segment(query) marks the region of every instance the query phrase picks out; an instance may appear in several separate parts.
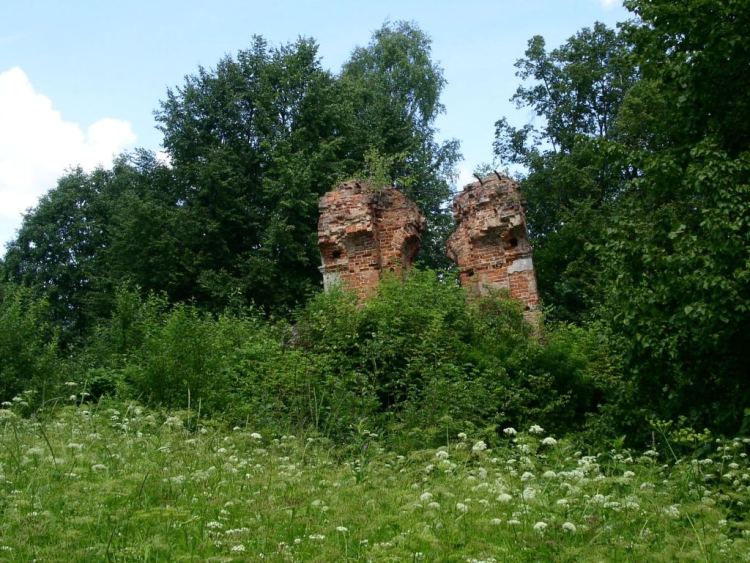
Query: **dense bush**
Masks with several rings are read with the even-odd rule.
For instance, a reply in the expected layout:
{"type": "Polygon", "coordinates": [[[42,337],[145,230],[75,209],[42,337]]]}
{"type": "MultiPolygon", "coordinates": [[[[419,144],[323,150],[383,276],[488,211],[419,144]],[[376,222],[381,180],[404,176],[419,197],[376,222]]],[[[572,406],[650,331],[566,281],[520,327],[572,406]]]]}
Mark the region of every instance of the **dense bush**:
{"type": "Polygon", "coordinates": [[[112,318],[97,330],[77,359],[76,366],[88,396],[96,399],[106,394],[138,398],[146,402],[176,408],[189,408],[205,415],[223,418],[232,423],[252,421],[256,428],[312,428],[325,434],[341,434],[353,422],[375,410],[362,377],[333,365],[334,357],[298,349],[293,346],[293,330],[284,322],[270,322],[252,310],[233,311],[214,316],[186,303],[169,307],[166,297],[152,294],[143,298],[136,291],[125,289],[118,293],[112,318]]]}
{"type": "Polygon", "coordinates": [[[147,402],[175,408],[188,408],[235,423],[251,421],[256,428],[305,429],[340,438],[364,427],[391,433],[405,446],[439,442],[449,432],[475,430],[489,436],[500,427],[534,422],[568,429],[582,423],[618,379],[605,343],[595,332],[568,326],[546,329],[525,323],[520,305],[499,294],[469,301],[453,277],[429,271],[414,271],[404,282],[395,278],[384,279],[376,295],[360,306],[352,294],[337,290],[315,296],[297,315],[295,325],[267,320],[251,311],[214,316],[187,304],[170,307],[162,296],[141,297],[128,289],[118,294],[112,319],[98,331],[78,361],[81,377],[94,398],[108,393],[136,397],[147,402]]]}
{"type": "Polygon", "coordinates": [[[316,296],[298,316],[298,347],[336,367],[339,378],[355,375],[378,402],[376,422],[382,427],[413,435],[420,443],[442,440],[446,433],[474,428],[493,433],[500,425],[540,422],[567,429],[583,421],[586,413],[594,410],[617,375],[605,343],[592,332],[567,326],[547,330],[525,323],[520,305],[499,294],[467,302],[465,294],[452,277],[442,277],[432,271],[414,271],[404,283],[392,278],[383,281],[376,296],[358,308],[347,294],[337,292],[316,296]]]}
{"type": "Polygon", "coordinates": [[[32,391],[36,401],[42,402],[53,397],[60,383],[62,359],[58,351],[56,330],[49,323],[47,317],[48,305],[46,301],[34,298],[30,290],[4,283],[0,288],[0,401],[8,401],[25,391],[32,391]]]}

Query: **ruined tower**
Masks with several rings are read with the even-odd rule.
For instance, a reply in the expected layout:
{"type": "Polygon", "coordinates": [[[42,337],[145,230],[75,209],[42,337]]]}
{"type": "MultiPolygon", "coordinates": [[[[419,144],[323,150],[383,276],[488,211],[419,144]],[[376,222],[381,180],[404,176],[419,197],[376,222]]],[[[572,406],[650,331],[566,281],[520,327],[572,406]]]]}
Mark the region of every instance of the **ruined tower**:
{"type": "Polygon", "coordinates": [[[482,295],[493,289],[508,289],[511,297],[524,303],[527,318],[534,317],[539,301],[532,258],[532,249],[528,239],[525,218],[519,186],[509,178],[495,174],[465,186],[462,192],[454,199],[453,212],[457,227],[447,244],[448,255],[459,267],[461,284],[471,293],[482,295]]]}
{"type": "Polygon", "coordinates": [[[321,269],[326,290],[338,283],[355,292],[361,300],[372,294],[378,285],[382,271],[390,270],[399,273],[410,268],[418,250],[426,223],[417,206],[396,189],[391,187],[377,188],[362,182],[351,181],[342,184],[324,195],[319,202],[320,216],[318,226],[318,238],[322,261],[321,269]]]}

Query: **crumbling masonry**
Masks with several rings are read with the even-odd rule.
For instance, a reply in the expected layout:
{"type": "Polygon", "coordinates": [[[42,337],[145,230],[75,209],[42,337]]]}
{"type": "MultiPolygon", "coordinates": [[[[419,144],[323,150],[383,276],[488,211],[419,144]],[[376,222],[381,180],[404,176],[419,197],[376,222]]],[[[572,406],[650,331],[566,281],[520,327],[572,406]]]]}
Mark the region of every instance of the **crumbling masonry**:
{"type": "Polygon", "coordinates": [[[534,318],[539,301],[532,258],[532,249],[527,236],[526,223],[519,186],[509,178],[496,174],[467,185],[454,200],[453,207],[456,230],[447,242],[448,255],[459,267],[461,284],[471,293],[482,295],[493,289],[507,289],[511,297],[524,303],[527,318],[534,318]]]}
{"type": "Polygon", "coordinates": [[[322,261],[321,269],[326,290],[338,283],[355,292],[361,300],[371,295],[376,290],[382,271],[392,271],[398,274],[410,268],[417,252],[426,223],[417,206],[397,190],[391,187],[377,188],[362,182],[351,181],[342,184],[323,196],[319,203],[320,216],[318,226],[318,238],[322,261]]]}
{"type": "MultiPolygon", "coordinates": [[[[322,197],[319,203],[320,215],[318,227],[318,238],[322,261],[321,269],[326,290],[338,283],[355,292],[361,301],[375,292],[383,271],[390,270],[399,273],[410,268],[417,253],[426,222],[414,203],[393,187],[377,188],[365,183],[352,181],[344,183],[322,197]]],[[[467,185],[455,199],[453,205],[456,230],[447,242],[448,255],[458,264],[461,284],[473,295],[483,295],[494,289],[507,289],[511,296],[524,304],[527,319],[534,320],[539,301],[532,259],[532,250],[527,236],[526,223],[519,186],[509,178],[496,174],[467,185]]]]}

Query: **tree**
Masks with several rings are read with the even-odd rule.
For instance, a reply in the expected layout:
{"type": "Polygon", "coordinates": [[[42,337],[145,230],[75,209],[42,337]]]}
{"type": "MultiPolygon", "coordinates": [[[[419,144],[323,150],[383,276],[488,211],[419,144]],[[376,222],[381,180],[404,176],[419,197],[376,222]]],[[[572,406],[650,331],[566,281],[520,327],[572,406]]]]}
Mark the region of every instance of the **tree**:
{"type": "Polygon", "coordinates": [[[5,263],[5,276],[11,281],[33,288],[37,297],[46,299],[52,318],[59,323],[67,334],[78,334],[98,305],[95,295],[99,293],[98,263],[100,259],[97,251],[106,245],[106,232],[107,210],[100,203],[100,191],[109,181],[109,173],[99,169],[90,175],[76,168],[60,179],[57,186],[43,197],[37,207],[27,214],[15,240],[8,245],[5,263]]]}
{"type": "Polygon", "coordinates": [[[750,21],[750,5],[745,1],[693,0],[676,5],[669,1],[630,1],[626,4],[642,19],[624,30],[635,51],[642,78],[625,98],[618,118],[630,163],[639,172],[628,184],[602,242],[595,246],[603,267],[599,284],[604,298],[599,313],[622,346],[631,375],[638,386],[641,404],[665,418],[683,415],[694,425],[709,425],[731,433],[739,430],[750,396],[745,375],[750,361],[747,336],[750,326],[750,108],[745,91],[750,82],[750,45],[745,37],[750,21]]]}
{"type": "Polygon", "coordinates": [[[621,34],[598,22],[593,28],[584,28],[558,48],[548,52],[543,38],[537,35],[530,40],[524,58],[516,62],[517,76],[531,85],[521,85],[512,98],[518,106],[532,108],[542,123],[537,127],[528,125],[516,130],[504,117],[496,122],[495,154],[502,163],[521,165],[528,171],[522,182],[522,190],[528,201],[528,218],[542,298],[551,309],[551,317],[577,321],[589,315],[596,298],[593,282],[596,259],[586,248],[601,237],[608,211],[631,172],[623,163],[616,118],[623,99],[637,78],[637,69],[632,58],[630,46],[621,34]]]}
{"type": "Polygon", "coordinates": [[[164,244],[164,225],[155,213],[144,219],[137,229],[126,230],[122,227],[137,220],[143,207],[157,200],[161,210],[168,210],[174,202],[170,169],[158,162],[152,153],[141,151],[119,157],[110,170],[99,169],[87,174],[79,168],[67,172],[25,217],[17,236],[8,246],[2,273],[4,279],[32,289],[35,296],[46,301],[49,317],[61,327],[63,344],[68,344],[87,333],[97,321],[109,314],[114,296],[114,288],[123,283],[141,284],[146,289],[173,290],[169,284],[160,282],[160,275],[178,276],[180,269],[165,253],[159,253],[157,265],[143,260],[149,249],[160,245],[174,253],[178,246],[164,244]]]}
{"type": "Polygon", "coordinates": [[[452,219],[446,204],[451,196],[450,185],[460,155],[458,141],[437,142],[434,120],[445,110],[439,100],[445,82],[442,69],[431,58],[431,41],[415,24],[403,22],[385,24],[375,32],[369,46],[356,48],[341,71],[341,80],[351,104],[352,120],[347,146],[351,160],[364,163],[366,154],[371,151],[389,159],[389,179],[417,204],[428,219],[428,230],[423,239],[419,261],[430,266],[449,266],[445,253],[445,241],[452,227],[452,219]]]}
{"type": "Polygon", "coordinates": [[[528,166],[529,173],[522,184],[529,202],[529,216],[543,297],[553,304],[553,315],[565,319],[595,319],[617,347],[634,393],[633,403],[621,402],[622,413],[667,418],[686,416],[689,423],[735,433],[742,425],[744,410],[750,403],[745,371],[750,359],[747,342],[750,319],[750,110],[745,91],[750,82],[750,43],[744,37],[750,22],[750,4],[741,1],[691,0],[677,4],[664,0],[633,0],[625,3],[641,19],[625,24],[617,34],[600,26],[581,32],[548,55],[540,38],[531,39],[526,58],[519,62],[521,78],[534,78],[533,87],[520,87],[515,98],[543,118],[543,127],[515,129],[502,119],[497,123],[496,152],[501,158],[528,166]]]}
{"type": "Polygon", "coordinates": [[[170,91],[156,114],[177,182],[184,188],[178,203],[187,219],[182,241],[185,266],[191,274],[185,281],[200,303],[218,310],[233,295],[245,302],[253,302],[269,311],[287,309],[302,301],[318,282],[319,257],[316,240],[317,198],[332,187],[347,163],[343,147],[347,124],[342,108],[346,107],[334,78],[320,67],[315,42],[306,39],[278,48],[270,48],[262,38],[256,37],[250,48],[220,61],[215,70],[199,69],[198,75],[188,76],[183,86],[170,91]]]}

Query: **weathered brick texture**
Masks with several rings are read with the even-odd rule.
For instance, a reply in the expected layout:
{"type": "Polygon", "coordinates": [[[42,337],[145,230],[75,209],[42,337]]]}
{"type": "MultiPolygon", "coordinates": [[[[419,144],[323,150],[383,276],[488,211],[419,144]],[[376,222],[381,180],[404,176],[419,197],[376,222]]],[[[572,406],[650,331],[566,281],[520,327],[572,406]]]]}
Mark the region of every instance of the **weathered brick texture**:
{"type": "Polygon", "coordinates": [[[426,227],[425,220],[415,204],[393,187],[376,188],[365,183],[350,181],[342,184],[323,196],[319,203],[320,216],[318,227],[318,238],[322,261],[321,269],[326,290],[338,283],[355,292],[361,300],[369,296],[375,291],[383,271],[389,270],[399,274],[410,267],[419,248],[422,233],[426,227]]]}
{"type": "Polygon", "coordinates": [[[457,227],[447,244],[448,255],[459,267],[461,284],[471,292],[481,295],[492,289],[503,288],[509,290],[510,296],[524,303],[528,318],[533,318],[539,302],[532,256],[532,249],[527,236],[526,223],[519,186],[509,178],[497,174],[467,185],[461,193],[454,199],[453,210],[457,227]]]}

